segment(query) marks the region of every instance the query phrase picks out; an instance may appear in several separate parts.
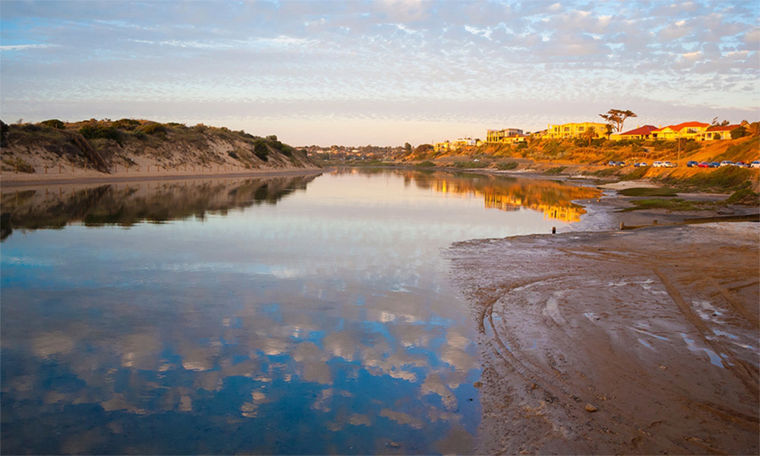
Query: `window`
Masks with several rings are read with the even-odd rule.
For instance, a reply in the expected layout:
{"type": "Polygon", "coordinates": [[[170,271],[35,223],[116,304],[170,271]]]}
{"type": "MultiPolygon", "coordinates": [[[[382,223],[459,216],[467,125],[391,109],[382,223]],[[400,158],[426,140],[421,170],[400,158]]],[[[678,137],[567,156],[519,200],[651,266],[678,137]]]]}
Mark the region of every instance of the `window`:
{"type": "Polygon", "coordinates": [[[581,126],[577,129],[580,131],[584,131],[584,128],[586,127],[581,126]]]}

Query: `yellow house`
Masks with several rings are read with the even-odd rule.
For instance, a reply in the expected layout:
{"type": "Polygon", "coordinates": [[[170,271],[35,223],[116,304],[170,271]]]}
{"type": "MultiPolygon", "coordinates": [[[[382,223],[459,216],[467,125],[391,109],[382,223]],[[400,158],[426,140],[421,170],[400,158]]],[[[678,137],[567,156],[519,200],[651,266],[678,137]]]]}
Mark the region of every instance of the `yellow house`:
{"type": "Polygon", "coordinates": [[[571,123],[556,125],[549,125],[545,135],[541,137],[546,138],[557,139],[562,138],[574,138],[581,137],[593,128],[595,138],[605,137],[607,130],[607,124],[603,123],[589,122],[584,122],[580,123],[571,123]]]}
{"type": "Polygon", "coordinates": [[[651,132],[652,139],[661,140],[673,140],[681,138],[688,139],[703,139],[710,124],[693,121],[674,125],[670,125],[651,132]]]}
{"type": "Polygon", "coordinates": [[[740,125],[727,125],[721,126],[715,125],[707,128],[704,136],[704,140],[716,140],[731,139],[731,131],[742,126],[740,125]]]}
{"type": "Polygon", "coordinates": [[[455,150],[456,149],[448,140],[444,142],[434,143],[433,147],[435,153],[447,152],[451,150],[455,150]]]}

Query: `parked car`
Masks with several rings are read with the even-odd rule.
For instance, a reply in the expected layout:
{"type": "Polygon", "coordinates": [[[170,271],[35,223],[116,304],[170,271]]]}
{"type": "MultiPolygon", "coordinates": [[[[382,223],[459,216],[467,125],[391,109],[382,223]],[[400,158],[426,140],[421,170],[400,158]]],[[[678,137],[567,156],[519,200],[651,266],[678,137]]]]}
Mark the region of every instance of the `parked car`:
{"type": "Polygon", "coordinates": [[[621,161],[618,161],[616,164],[616,165],[621,167],[624,166],[625,166],[625,162],[621,161]]]}
{"type": "Polygon", "coordinates": [[[720,163],[718,162],[710,162],[709,165],[710,168],[716,168],[720,167],[720,163]]]}
{"type": "Polygon", "coordinates": [[[742,161],[739,161],[734,163],[734,165],[738,167],[748,168],[749,166],[749,164],[742,161]]]}
{"type": "Polygon", "coordinates": [[[607,166],[616,166],[616,161],[615,161],[612,160],[607,163],[607,166]]]}
{"type": "Polygon", "coordinates": [[[654,161],[653,163],[653,167],[660,168],[658,167],[663,167],[663,162],[661,161],[654,161]]]}
{"type": "Polygon", "coordinates": [[[687,167],[697,167],[699,163],[696,161],[688,161],[687,163],[687,167]]]}
{"type": "Polygon", "coordinates": [[[633,164],[634,167],[645,167],[649,165],[645,162],[638,162],[633,164]]]}
{"type": "Polygon", "coordinates": [[[735,164],[733,162],[728,160],[723,160],[725,161],[720,162],[719,166],[722,167],[727,166],[731,166],[735,164]]]}
{"type": "Polygon", "coordinates": [[[755,168],[760,168],[760,160],[754,160],[750,165],[750,167],[755,168]]]}
{"type": "Polygon", "coordinates": [[[677,167],[677,164],[672,162],[666,161],[663,163],[663,167],[672,168],[677,167]]]}
{"type": "Polygon", "coordinates": [[[700,162],[697,166],[700,168],[708,168],[710,167],[710,163],[708,162],[700,162]]]}

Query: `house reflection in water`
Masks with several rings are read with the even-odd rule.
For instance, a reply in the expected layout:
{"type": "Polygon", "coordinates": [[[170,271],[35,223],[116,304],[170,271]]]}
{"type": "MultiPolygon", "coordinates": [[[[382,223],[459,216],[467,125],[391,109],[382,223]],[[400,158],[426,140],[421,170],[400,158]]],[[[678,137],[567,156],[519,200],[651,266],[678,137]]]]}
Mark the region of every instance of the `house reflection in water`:
{"type": "Polygon", "coordinates": [[[413,181],[419,188],[428,188],[445,194],[468,196],[477,195],[482,196],[485,207],[509,211],[525,208],[542,212],[546,218],[566,222],[579,222],[581,215],[586,214],[585,208],[572,202],[578,200],[598,198],[602,192],[595,188],[563,184],[555,181],[528,179],[517,179],[509,177],[488,175],[474,175],[439,173],[406,172],[405,177],[409,182],[413,181]]]}

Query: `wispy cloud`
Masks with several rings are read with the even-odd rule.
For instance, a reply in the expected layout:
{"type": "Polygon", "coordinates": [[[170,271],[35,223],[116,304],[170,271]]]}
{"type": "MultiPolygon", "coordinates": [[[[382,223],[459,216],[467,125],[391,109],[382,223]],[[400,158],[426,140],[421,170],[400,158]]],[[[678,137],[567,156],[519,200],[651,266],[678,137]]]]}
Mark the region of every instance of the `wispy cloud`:
{"type": "MultiPolygon", "coordinates": [[[[327,1],[283,2],[228,3],[202,2],[180,3],[160,2],[126,3],[75,2],[58,4],[56,9],[43,2],[3,2],[0,35],[2,56],[0,100],[7,115],[31,119],[30,112],[57,105],[62,108],[43,117],[88,118],[113,106],[147,106],[141,102],[155,101],[168,107],[199,101],[221,107],[237,101],[253,106],[259,123],[269,109],[273,118],[326,119],[379,117],[401,121],[476,123],[478,119],[494,128],[507,119],[531,131],[558,119],[557,105],[574,106],[577,118],[592,118],[612,106],[637,106],[640,120],[655,119],[670,106],[679,107],[684,116],[693,116],[695,111],[684,107],[684,99],[711,118],[716,109],[735,113],[731,121],[758,109],[758,46],[760,34],[752,7],[745,2],[704,0],[671,4],[642,1],[588,3],[579,1],[479,2],[404,0],[339,2],[327,1]],[[379,110],[375,113],[358,110],[354,106],[379,110]]],[[[216,108],[208,111],[208,123],[227,117],[216,108]]],[[[404,142],[393,130],[386,130],[387,143],[404,142]]],[[[344,128],[334,127],[335,142],[347,135],[344,128]]],[[[118,115],[148,116],[125,108],[118,115]]],[[[178,108],[176,118],[181,121],[188,112],[178,108]]],[[[308,142],[308,138],[293,138],[293,142],[308,142]]],[[[242,128],[257,130],[255,123],[242,128]]]]}

